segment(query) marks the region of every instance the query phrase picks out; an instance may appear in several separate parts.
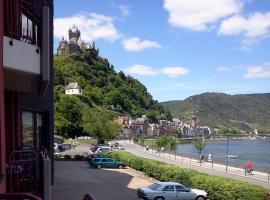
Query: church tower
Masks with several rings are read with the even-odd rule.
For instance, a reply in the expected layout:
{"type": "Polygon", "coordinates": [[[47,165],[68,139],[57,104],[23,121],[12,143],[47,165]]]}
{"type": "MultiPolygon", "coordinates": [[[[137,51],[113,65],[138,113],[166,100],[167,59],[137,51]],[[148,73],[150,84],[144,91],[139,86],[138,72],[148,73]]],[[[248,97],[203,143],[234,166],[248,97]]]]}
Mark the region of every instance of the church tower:
{"type": "Polygon", "coordinates": [[[193,112],[192,121],[192,125],[191,123],[193,129],[197,127],[197,119],[196,114],[196,110],[194,107],[193,112]]]}

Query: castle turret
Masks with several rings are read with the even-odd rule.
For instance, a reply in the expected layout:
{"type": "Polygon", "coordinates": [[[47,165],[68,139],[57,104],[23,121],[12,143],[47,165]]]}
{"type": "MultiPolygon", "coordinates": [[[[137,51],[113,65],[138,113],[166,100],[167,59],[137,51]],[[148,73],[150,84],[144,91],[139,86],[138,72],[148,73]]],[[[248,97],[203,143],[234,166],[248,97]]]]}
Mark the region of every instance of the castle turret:
{"type": "Polygon", "coordinates": [[[79,39],[81,35],[80,31],[74,24],[73,27],[69,29],[68,33],[69,35],[69,42],[71,43],[78,44],[79,39]]]}

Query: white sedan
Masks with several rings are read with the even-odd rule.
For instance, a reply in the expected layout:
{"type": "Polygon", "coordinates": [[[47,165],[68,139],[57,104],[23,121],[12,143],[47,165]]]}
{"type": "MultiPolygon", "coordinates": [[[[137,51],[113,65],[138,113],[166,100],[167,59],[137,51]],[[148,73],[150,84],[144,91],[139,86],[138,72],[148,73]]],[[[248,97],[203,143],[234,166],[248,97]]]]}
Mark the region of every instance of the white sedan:
{"type": "Polygon", "coordinates": [[[153,184],[146,187],[140,188],[138,189],[137,193],[138,197],[147,200],[206,200],[207,198],[207,194],[205,191],[196,189],[189,189],[178,183],[174,182],[156,182],[158,183],[153,183],[153,184]]]}

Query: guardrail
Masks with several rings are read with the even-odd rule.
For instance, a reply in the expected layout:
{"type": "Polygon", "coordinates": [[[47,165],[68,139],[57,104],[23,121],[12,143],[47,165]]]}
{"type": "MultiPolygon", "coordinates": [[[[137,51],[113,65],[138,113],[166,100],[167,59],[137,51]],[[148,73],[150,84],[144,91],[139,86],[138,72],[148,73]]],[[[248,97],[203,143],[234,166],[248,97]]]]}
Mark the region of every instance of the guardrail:
{"type": "Polygon", "coordinates": [[[148,147],[148,151],[145,146],[136,145],[139,149],[152,155],[155,156],[171,160],[179,161],[185,164],[204,167],[205,168],[210,168],[221,171],[228,172],[240,175],[252,177],[256,179],[258,179],[270,182],[270,172],[269,168],[260,166],[253,163],[253,167],[252,167],[254,171],[252,173],[248,173],[245,167],[245,161],[241,161],[230,158],[228,160],[228,166],[226,161],[226,157],[222,158],[214,157],[213,156],[211,160],[203,159],[205,160],[200,160],[199,156],[192,155],[188,154],[185,154],[174,151],[164,151],[158,150],[154,148],[148,147]]]}

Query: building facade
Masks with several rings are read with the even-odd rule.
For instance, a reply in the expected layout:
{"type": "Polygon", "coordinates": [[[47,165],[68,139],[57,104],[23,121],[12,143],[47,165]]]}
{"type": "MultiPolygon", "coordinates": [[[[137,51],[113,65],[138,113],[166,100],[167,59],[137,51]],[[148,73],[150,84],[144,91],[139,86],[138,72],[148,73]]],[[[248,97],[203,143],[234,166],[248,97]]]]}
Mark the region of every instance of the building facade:
{"type": "Polygon", "coordinates": [[[69,83],[67,87],[65,89],[65,94],[68,95],[82,95],[82,89],[78,83],[77,81],[72,81],[74,82],[69,83]]]}
{"type": "Polygon", "coordinates": [[[11,192],[17,193],[22,192],[26,193],[30,191],[30,186],[44,199],[50,199],[50,186],[53,181],[53,88],[52,80],[53,52],[53,0],[1,0],[0,3],[0,193],[11,192]],[[32,178],[27,184],[31,184],[24,188],[25,181],[18,181],[19,186],[13,187],[12,171],[8,170],[15,165],[23,168],[21,175],[25,178],[23,172],[28,170],[32,178]],[[20,159],[26,159],[25,163],[28,163],[28,168],[22,163],[18,163],[20,159]],[[30,151],[32,156],[30,161],[29,154],[25,154],[30,151]],[[34,177],[36,182],[33,181],[34,177]]]}

